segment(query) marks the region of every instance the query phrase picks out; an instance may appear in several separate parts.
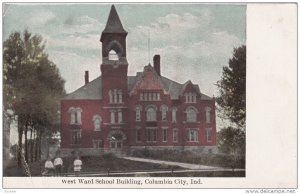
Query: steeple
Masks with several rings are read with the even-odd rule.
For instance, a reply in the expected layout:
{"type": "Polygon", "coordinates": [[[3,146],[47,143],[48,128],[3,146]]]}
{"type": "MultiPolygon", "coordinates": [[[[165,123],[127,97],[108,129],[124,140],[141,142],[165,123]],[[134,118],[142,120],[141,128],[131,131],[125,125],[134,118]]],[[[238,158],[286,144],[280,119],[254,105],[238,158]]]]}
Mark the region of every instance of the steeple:
{"type": "Polygon", "coordinates": [[[105,64],[118,64],[127,65],[126,52],[126,39],[127,33],[124,29],[116,10],[115,6],[113,5],[112,4],[111,8],[106,25],[101,35],[100,41],[102,42],[102,62],[105,64]]]}
{"type": "Polygon", "coordinates": [[[103,34],[110,33],[114,33],[127,34],[127,31],[125,31],[122,24],[115,7],[116,6],[112,5],[111,8],[107,22],[105,28],[102,33],[100,41],[101,39],[101,42],[103,38],[103,34]]]}

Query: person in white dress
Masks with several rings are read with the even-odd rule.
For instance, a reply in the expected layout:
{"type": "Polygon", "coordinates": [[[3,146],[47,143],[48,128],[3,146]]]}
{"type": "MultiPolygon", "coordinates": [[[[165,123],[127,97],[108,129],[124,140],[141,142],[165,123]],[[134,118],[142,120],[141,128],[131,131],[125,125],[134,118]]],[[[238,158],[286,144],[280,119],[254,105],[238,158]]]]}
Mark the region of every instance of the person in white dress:
{"type": "Polygon", "coordinates": [[[52,175],[54,171],[54,166],[51,160],[50,156],[49,156],[45,163],[45,171],[41,174],[46,175],[47,174],[52,175]]]}
{"type": "Polygon", "coordinates": [[[54,161],[55,170],[56,176],[61,176],[62,174],[63,162],[60,156],[61,155],[57,155],[57,156],[54,161]]]}
{"type": "Polygon", "coordinates": [[[78,157],[74,160],[73,164],[74,166],[74,170],[75,176],[79,176],[80,174],[80,173],[82,166],[82,162],[79,158],[79,156],[76,156],[78,157]]]}

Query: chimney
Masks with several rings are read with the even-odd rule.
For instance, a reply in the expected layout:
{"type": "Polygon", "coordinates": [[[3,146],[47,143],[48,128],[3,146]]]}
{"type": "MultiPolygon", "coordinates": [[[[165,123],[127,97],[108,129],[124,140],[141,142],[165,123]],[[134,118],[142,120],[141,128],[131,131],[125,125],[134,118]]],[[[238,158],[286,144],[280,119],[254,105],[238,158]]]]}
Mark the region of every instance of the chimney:
{"type": "Polygon", "coordinates": [[[160,77],[161,74],[160,71],[160,55],[155,55],[153,58],[154,69],[160,77]]]}
{"type": "Polygon", "coordinates": [[[87,71],[85,71],[85,85],[89,83],[89,72],[87,71]]]}

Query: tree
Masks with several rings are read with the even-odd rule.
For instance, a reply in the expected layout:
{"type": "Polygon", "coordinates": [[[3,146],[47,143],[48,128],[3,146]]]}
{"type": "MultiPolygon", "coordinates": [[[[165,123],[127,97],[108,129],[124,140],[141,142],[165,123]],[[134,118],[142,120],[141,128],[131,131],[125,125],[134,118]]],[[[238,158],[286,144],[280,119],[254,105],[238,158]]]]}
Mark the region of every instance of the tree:
{"type": "Polygon", "coordinates": [[[34,158],[38,159],[37,155],[41,142],[41,136],[46,131],[52,131],[54,124],[56,124],[58,119],[59,100],[65,92],[64,87],[64,81],[61,77],[55,64],[48,59],[48,55],[44,52],[45,45],[41,36],[32,34],[25,30],[23,34],[16,32],[12,33],[6,41],[5,39],[3,50],[3,88],[4,92],[3,96],[4,100],[4,109],[11,109],[17,117],[18,127],[18,165],[21,165],[22,144],[23,134],[24,133],[25,140],[24,149],[26,162],[28,162],[28,132],[30,132],[31,136],[36,138],[30,140],[31,149],[30,153],[32,158],[32,154],[36,153],[34,158]],[[36,149],[34,153],[32,148],[34,144],[36,149]]]}
{"type": "Polygon", "coordinates": [[[218,134],[218,142],[220,149],[221,152],[226,153],[232,155],[244,155],[245,151],[245,132],[239,129],[231,127],[225,127],[227,128],[223,128],[218,134]]]}
{"type": "Polygon", "coordinates": [[[229,61],[229,66],[223,67],[223,72],[221,80],[216,83],[219,89],[220,96],[216,98],[216,102],[217,102],[220,108],[221,116],[228,119],[233,123],[243,130],[245,129],[246,107],[246,46],[245,45],[234,49],[233,57],[229,61]]]}

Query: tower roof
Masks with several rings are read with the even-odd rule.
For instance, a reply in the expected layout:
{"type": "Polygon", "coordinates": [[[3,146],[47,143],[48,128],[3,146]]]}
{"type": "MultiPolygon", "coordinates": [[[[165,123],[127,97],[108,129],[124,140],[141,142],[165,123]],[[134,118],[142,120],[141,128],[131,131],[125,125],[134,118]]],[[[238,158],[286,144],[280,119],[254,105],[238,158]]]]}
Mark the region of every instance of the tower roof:
{"type": "Polygon", "coordinates": [[[111,8],[107,22],[105,28],[102,33],[127,33],[124,29],[121,22],[115,7],[116,6],[112,5],[111,8]]]}

